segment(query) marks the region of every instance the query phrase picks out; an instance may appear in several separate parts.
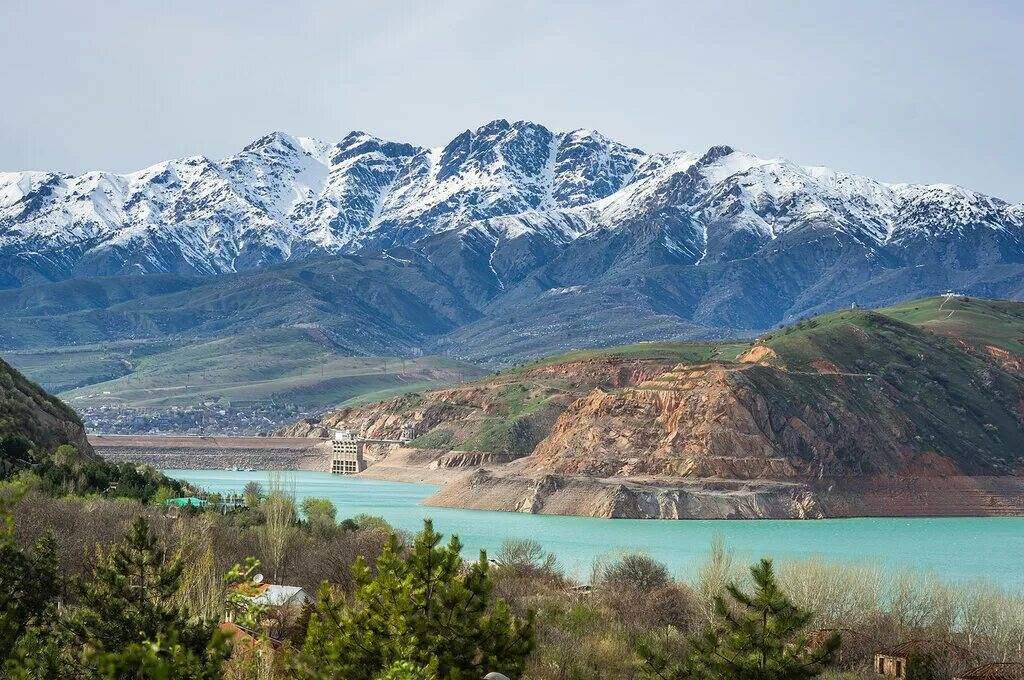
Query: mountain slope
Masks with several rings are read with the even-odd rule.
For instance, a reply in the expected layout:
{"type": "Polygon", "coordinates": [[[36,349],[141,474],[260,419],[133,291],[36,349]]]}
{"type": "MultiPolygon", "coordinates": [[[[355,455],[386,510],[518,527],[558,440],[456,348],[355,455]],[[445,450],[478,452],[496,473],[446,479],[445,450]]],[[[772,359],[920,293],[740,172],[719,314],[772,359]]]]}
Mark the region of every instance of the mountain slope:
{"type": "Polygon", "coordinates": [[[460,134],[444,146],[430,149],[354,131],[336,144],[273,132],[219,162],[198,156],[168,161],[133,174],[0,173],[0,283],[1,349],[25,349],[179,336],[208,339],[246,330],[311,325],[324,328],[338,346],[360,354],[444,353],[472,361],[501,364],[579,348],[651,339],[682,340],[748,335],[848,305],[879,307],[946,291],[1011,299],[1024,297],[1024,208],[951,184],[893,184],[821,167],[809,167],[716,145],[704,152],[648,153],[608,139],[594,131],[555,132],[535,123],[498,120],[460,134]]]}
{"type": "MultiPolygon", "coordinates": [[[[1017,322],[1024,304],[950,299],[950,311],[930,299],[907,304],[916,311],[916,326],[875,311],[850,310],[814,318],[762,336],[736,360],[720,346],[710,351],[648,359],[645,371],[636,371],[624,350],[502,374],[494,379],[417,398],[338,412],[326,420],[333,425],[401,428],[412,422],[421,434],[412,445],[440,449],[425,458],[435,467],[512,461],[453,481],[436,499],[438,503],[480,508],[632,516],[811,516],[864,514],[1024,514],[1024,378],[999,358],[929,329],[949,311],[1017,322]],[[593,380],[589,374],[608,375],[610,366],[631,366],[623,380],[593,380]],[[537,375],[559,376],[540,393],[524,387],[523,380],[535,385],[537,375]],[[518,447],[503,445],[518,432],[527,433],[518,447]]],[[[993,320],[984,337],[1013,333],[993,320]]]]}
{"type": "MultiPolygon", "coordinates": [[[[39,454],[48,454],[63,443],[73,445],[82,456],[88,458],[94,454],[88,442],[82,422],[76,413],[61,401],[27,379],[5,362],[0,359],[0,436],[6,437],[19,435],[28,439],[37,449],[39,454]]],[[[8,461],[4,460],[5,474],[8,461]]]]}

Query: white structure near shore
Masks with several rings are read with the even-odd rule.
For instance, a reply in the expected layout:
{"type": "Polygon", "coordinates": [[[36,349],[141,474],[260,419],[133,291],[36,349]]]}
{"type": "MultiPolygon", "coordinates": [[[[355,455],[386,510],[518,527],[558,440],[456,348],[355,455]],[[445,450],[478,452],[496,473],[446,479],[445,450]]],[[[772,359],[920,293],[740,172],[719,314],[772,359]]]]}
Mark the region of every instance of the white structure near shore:
{"type": "Polygon", "coordinates": [[[366,469],[366,464],[364,456],[364,440],[358,439],[350,430],[335,430],[332,440],[332,449],[331,470],[332,474],[356,474],[366,469]]]}

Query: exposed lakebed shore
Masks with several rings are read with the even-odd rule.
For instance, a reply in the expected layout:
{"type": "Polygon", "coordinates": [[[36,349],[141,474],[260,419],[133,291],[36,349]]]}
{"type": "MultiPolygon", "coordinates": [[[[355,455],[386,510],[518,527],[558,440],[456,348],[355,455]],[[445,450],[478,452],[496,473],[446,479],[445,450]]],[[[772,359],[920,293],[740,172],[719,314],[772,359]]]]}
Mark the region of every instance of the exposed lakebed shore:
{"type": "MultiPolygon", "coordinates": [[[[526,468],[522,460],[503,462],[483,458],[478,454],[433,449],[370,447],[367,455],[372,464],[360,477],[387,481],[425,483],[440,487],[424,501],[431,506],[537,514],[640,519],[819,519],[830,517],[1024,516],[1024,478],[950,475],[838,478],[825,482],[792,480],[744,480],[724,478],[689,478],[658,476],[608,477],[544,473],[526,468]]],[[[89,438],[98,452],[111,459],[144,462],[159,468],[190,469],[327,470],[329,455],[325,441],[314,438],[110,437],[94,436],[89,438]]]]}
{"type": "Polygon", "coordinates": [[[847,477],[822,482],[793,480],[743,480],[723,478],[680,478],[645,476],[603,478],[583,475],[543,474],[528,469],[521,460],[501,464],[475,465],[457,452],[405,448],[393,450],[361,475],[380,480],[429,483],[443,485],[424,502],[432,506],[538,514],[637,519],[820,519],[830,517],[1024,516],[1024,477],[972,477],[957,475],[918,477],[847,477]]]}
{"type": "MultiPolygon", "coordinates": [[[[1024,518],[869,518],[798,521],[699,520],[678,522],[540,515],[423,506],[424,501],[439,490],[437,485],[393,482],[304,471],[285,473],[286,484],[300,498],[319,495],[333,500],[342,518],[365,512],[383,517],[398,529],[414,531],[421,527],[424,517],[432,518],[438,531],[458,534],[470,559],[482,548],[493,553],[506,538],[533,538],[555,554],[570,572],[586,579],[595,560],[628,551],[642,550],[668,565],[675,574],[690,575],[698,568],[713,538],[721,534],[741,565],[768,554],[780,559],[805,559],[817,555],[828,561],[880,566],[890,570],[914,569],[952,580],[983,579],[1016,589],[1024,585],[1024,518]]],[[[266,483],[268,473],[220,470],[167,470],[168,474],[217,492],[239,491],[251,478],[266,483]]]]}

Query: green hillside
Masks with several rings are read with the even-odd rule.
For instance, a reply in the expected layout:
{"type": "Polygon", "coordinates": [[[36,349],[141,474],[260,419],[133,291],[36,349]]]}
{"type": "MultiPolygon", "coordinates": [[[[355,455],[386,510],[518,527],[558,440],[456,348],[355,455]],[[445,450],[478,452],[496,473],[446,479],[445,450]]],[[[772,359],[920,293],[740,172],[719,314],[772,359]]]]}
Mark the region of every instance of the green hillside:
{"type": "MultiPolygon", "coordinates": [[[[107,366],[124,366],[129,370],[120,375],[63,392],[62,396],[75,406],[111,404],[136,407],[159,408],[175,405],[190,405],[211,401],[246,403],[275,400],[291,402],[307,409],[335,405],[364,394],[391,390],[406,391],[470,379],[483,372],[471,365],[436,357],[403,358],[346,356],[333,349],[316,330],[281,328],[211,340],[181,347],[146,345],[105,350],[89,349],[84,355],[83,374],[95,365],[97,375],[107,366]],[[127,352],[127,359],[117,356],[127,352]]],[[[35,353],[30,358],[37,361],[48,356],[61,356],[35,353]]]]}
{"type": "Polygon", "coordinates": [[[879,310],[882,314],[909,323],[938,334],[961,339],[980,349],[988,344],[1024,357],[1024,303],[1006,300],[990,300],[960,296],[941,296],[911,301],[879,310]]]}
{"type": "Polygon", "coordinates": [[[0,438],[23,436],[40,449],[48,452],[63,444],[71,444],[84,453],[91,453],[80,418],[75,412],[59,399],[50,394],[0,359],[0,438]]]}
{"type": "Polygon", "coordinates": [[[733,361],[751,346],[750,341],[732,341],[727,340],[718,342],[647,342],[603,348],[582,349],[551,356],[512,370],[522,370],[541,366],[603,358],[640,359],[659,359],[675,361],[682,363],[697,363],[709,361],[733,361]]]}
{"type": "MultiPolygon", "coordinates": [[[[810,319],[762,337],[760,343],[775,353],[763,361],[786,370],[782,373],[749,373],[767,399],[789,404],[784,410],[796,415],[809,408],[837,423],[845,419],[860,424],[849,428],[865,440],[874,436],[881,446],[905,446],[908,450],[933,451],[955,462],[959,469],[972,473],[1013,474],[1021,465],[1020,451],[1024,451],[1024,430],[1020,425],[1020,395],[1024,389],[1024,382],[1017,374],[1005,370],[996,362],[967,349],[951,338],[932,332],[935,313],[925,305],[914,311],[919,325],[912,325],[887,314],[862,310],[848,310],[810,319]]],[[[995,325],[977,332],[974,337],[986,337],[1004,330],[995,325]]],[[[870,461],[872,453],[861,451],[857,454],[870,461]]]]}

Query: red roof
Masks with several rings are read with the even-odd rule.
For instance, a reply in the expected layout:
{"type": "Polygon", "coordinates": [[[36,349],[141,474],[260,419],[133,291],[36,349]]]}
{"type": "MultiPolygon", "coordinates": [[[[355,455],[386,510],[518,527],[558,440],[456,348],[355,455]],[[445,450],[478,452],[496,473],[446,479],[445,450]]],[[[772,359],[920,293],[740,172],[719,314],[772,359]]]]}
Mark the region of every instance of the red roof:
{"type": "Polygon", "coordinates": [[[957,680],[1024,680],[1024,663],[989,663],[970,670],[958,676],[957,680]]]}

